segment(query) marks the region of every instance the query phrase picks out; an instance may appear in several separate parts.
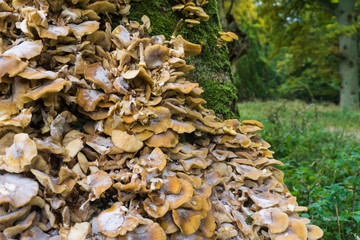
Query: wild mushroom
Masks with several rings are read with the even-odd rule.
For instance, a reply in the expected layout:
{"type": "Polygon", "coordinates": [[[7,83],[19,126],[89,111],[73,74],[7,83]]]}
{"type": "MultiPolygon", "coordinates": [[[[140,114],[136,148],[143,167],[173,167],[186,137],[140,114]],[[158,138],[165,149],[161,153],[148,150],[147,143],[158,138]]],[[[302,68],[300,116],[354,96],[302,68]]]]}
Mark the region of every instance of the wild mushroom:
{"type": "Polygon", "coordinates": [[[9,203],[15,207],[18,208],[23,206],[30,202],[33,197],[36,196],[39,188],[38,184],[34,180],[20,176],[20,175],[5,173],[7,174],[0,175],[0,203],[9,203]]]}
{"type": "Polygon", "coordinates": [[[38,40],[34,41],[24,41],[17,45],[11,48],[3,53],[3,56],[7,56],[21,58],[30,59],[34,57],[39,55],[42,51],[43,45],[41,40],[38,40]]]}
{"type": "Polygon", "coordinates": [[[102,211],[99,215],[97,219],[97,225],[101,233],[109,237],[116,237],[120,235],[125,235],[128,231],[132,231],[139,225],[139,220],[135,217],[130,214],[126,214],[127,209],[120,203],[116,201],[109,209],[102,211]]]}
{"type": "Polygon", "coordinates": [[[308,236],[306,225],[301,221],[296,219],[290,219],[289,222],[288,228],[284,232],[273,234],[270,235],[272,239],[279,240],[286,239],[293,239],[306,240],[308,236]]]}
{"type": "Polygon", "coordinates": [[[112,141],[116,147],[127,152],[135,152],[139,150],[143,147],[143,142],[142,142],[136,138],[136,136],[128,134],[127,132],[119,130],[113,130],[111,134],[111,137],[112,141]]]}
{"type": "Polygon", "coordinates": [[[172,212],[173,219],[176,225],[180,228],[181,232],[185,235],[189,235],[195,233],[198,229],[200,227],[201,221],[201,216],[199,211],[193,210],[188,210],[180,208],[178,209],[174,209],[172,212]]]}
{"type": "Polygon", "coordinates": [[[14,143],[10,147],[6,149],[6,155],[1,157],[2,162],[1,166],[8,172],[19,173],[24,171],[26,167],[30,165],[33,158],[38,154],[35,142],[29,138],[28,134],[23,133],[19,133],[14,136],[14,143]]]}
{"type": "Polygon", "coordinates": [[[144,59],[146,63],[147,67],[148,67],[151,69],[157,68],[158,67],[162,65],[165,61],[164,61],[166,56],[169,54],[169,50],[167,47],[163,46],[160,44],[153,44],[155,45],[147,46],[145,49],[144,55],[145,57],[144,59]]]}
{"type": "Polygon", "coordinates": [[[119,240],[150,240],[154,239],[161,240],[167,240],[166,235],[164,231],[160,226],[158,223],[150,222],[151,223],[141,225],[134,229],[133,231],[129,232],[124,236],[119,236],[119,240]]]}
{"type": "Polygon", "coordinates": [[[181,187],[180,192],[177,194],[170,194],[166,195],[166,199],[169,201],[170,205],[170,209],[176,209],[182,205],[183,204],[191,200],[193,196],[194,192],[194,190],[191,184],[187,181],[182,179],[178,179],[179,183],[180,181],[181,187]]]}
{"type": "Polygon", "coordinates": [[[80,24],[68,24],[68,25],[76,38],[80,40],[82,36],[90,34],[98,30],[99,26],[99,22],[95,21],[87,21],[80,24]]]}
{"type": "Polygon", "coordinates": [[[314,239],[319,239],[323,237],[323,230],[317,226],[313,225],[306,225],[307,229],[307,235],[308,239],[309,239],[313,240],[312,239],[316,240],[314,239]]]}
{"type": "Polygon", "coordinates": [[[166,131],[166,132],[154,135],[147,140],[145,142],[146,145],[150,147],[175,147],[179,140],[177,134],[171,130],[166,131]]]}
{"type": "Polygon", "coordinates": [[[92,190],[91,191],[95,198],[99,198],[101,194],[111,187],[113,182],[109,175],[104,171],[103,170],[99,170],[83,179],[80,184],[88,190],[92,190]]]}
{"type": "Polygon", "coordinates": [[[111,81],[110,80],[110,72],[104,69],[100,63],[94,63],[94,64],[87,66],[84,73],[85,79],[90,81],[97,85],[105,91],[105,93],[109,93],[113,91],[113,86],[111,81]]]}
{"type": "Polygon", "coordinates": [[[28,62],[24,62],[19,59],[19,58],[3,56],[0,56],[0,77],[2,77],[6,74],[9,74],[10,77],[12,77],[16,75],[20,72],[21,72],[28,66],[28,62]]]}
{"type": "Polygon", "coordinates": [[[253,224],[257,224],[266,225],[269,229],[270,233],[274,233],[272,234],[284,232],[288,227],[289,223],[289,220],[288,215],[277,208],[269,208],[267,209],[263,209],[259,211],[254,213],[252,217],[254,221],[253,224]]]}

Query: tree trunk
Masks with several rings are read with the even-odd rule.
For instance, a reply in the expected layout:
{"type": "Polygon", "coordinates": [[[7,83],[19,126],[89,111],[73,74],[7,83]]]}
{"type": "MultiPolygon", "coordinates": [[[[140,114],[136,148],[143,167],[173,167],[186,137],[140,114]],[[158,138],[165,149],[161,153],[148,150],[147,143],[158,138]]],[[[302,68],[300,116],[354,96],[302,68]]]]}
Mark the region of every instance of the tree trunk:
{"type": "Polygon", "coordinates": [[[218,0],[218,10],[221,24],[224,31],[228,31],[233,32],[239,36],[239,40],[228,43],[227,45],[229,52],[229,60],[231,65],[232,73],[235,74],[236,72],[236,66],[241,56],[245,55],[249,49],[249,43],[247,33],[241,30],[234,17],[231,12],[234,5],[237,4],[235,0],[231,0],[230,8],[225,10],[224,4],[227,0],[218,0]]]}
{"type": "MultiPolygon", "coordinates": [[[[196,56],[191,57],[187,59],[188,64],[194,65],[196,69],[192,71],[187,78],[199,83],[204,90],[202,96],[207,102],[207,107],[214,110],[218,114],[227,118],[232,117],[236,117],[235,112],[235,105],[237,100],[236,89],[232,82],[231,66],[228,57],[228,51],[226,47],[218,48],[217,43],[218,31],[222,31],[217,8],[218,4],[217,0],[210,0],[204,7],[204,11],[210,16],[210,20],[192,28],[187,27],[183,22],[178,30],[177,34],[181,35],[187,40],[194,43],[202,44],[203,48],[202,53],[196,56]]],[[[152,35],[164,35],[169,40],[179,20],[187,18],[180,12],[173,12],[171,7],[178,3],[173,0],[144,0],[139,2],[132,1],[129,20],[135,20],[141,22],[141,16],[146,15],[150,18],[152,30],[152,35]]]]}
{"type": "MultiPolygon", "coordinates": [[[[356,33],[352,35],[346,35],[340,36],[339,41],[340,65],[340,76],[341,80],[340,97],[340,106],[342,110],[351,109],[355,109],[359,108],[359,94],[358,87],[359,89],[358,68],[358,42],[357,35],[356,33]]],[[[344,26],[348,26],[352,25],[355,19],[355,0],[340,0],[336,11],[336,15],[339,25],[344,26]]]]}

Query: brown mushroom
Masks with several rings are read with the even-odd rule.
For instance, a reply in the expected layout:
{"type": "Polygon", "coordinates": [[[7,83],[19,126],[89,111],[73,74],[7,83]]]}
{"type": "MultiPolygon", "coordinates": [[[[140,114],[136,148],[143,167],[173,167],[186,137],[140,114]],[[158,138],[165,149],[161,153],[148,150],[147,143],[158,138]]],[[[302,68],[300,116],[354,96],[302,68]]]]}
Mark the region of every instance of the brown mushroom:
{"type": "Polygon", "coordinates": [[[90,89],[86,89],[80,88],[82,89],[79,89],[76,95],[76,100],[79,105],[86,111],[94,111],[96,108],[98,103],[106,98],[106,94],[103,93],[99,91],[90,89]]]}
{"type": "Polygon", "coordinates": [[[150,216],[154,218],[158,218],[162,217],[168,212],[170,204],[169,205],[169,201],[165,200],[164,204],[160,205],[157,205],[152,202],[150,198],[146,198],[144,202],[143,201],[144,209],[147,213],[150,216]]]}
{"type": "Polygon", "coordinates": [[[317,226],[313,225],[306,225],[307,229],[307,235],[308,239],[315,240],[315,239],[319,239],[323,237],[323,230],[317,226]]]}
{"type": "Polygon", "coordinates": [[[12,57],[0,56],[0,77],[2,77],[6,74],[9,74],[10,77],[12,77],[16,75],[20,72],[21,72],[28,66],[28,62],[24,62],[19,59],[20,58],[12,57]]]}
{"type": "Polygon", "coordinates": [[[201,216],[199,211],[183,209],[179,208],[180,209],[174,209],[172,212],[173,219],[176,225],[180,228],[181,232],[185,235],[189,235],[195,233],[198,229],[200,227],[201,221],[201,216]]]}
{"type": "Polygon", "coordinates": [[[167,47],[163,46],[160,44],[153,44],[155,45],[148,46],[145,48],[144,57],[145,62],[148,68],[152,69],[156,68],[162,65],[165,61],[164,61],[166,56],[169,54],[169,50],[167,47]]]}
{"type": "Polygon", "coordinates": [[[68,24],[68,28],[69,26],[71,30],[74,35],[77,39],[81,39],[82,36],[90,34],[98,30],[100,24],[96,21],[87,21],[80,24],[68,24]]]}
{"type": "Polygon", "coordinates": [[[10,147],[6,149],[6,155],[1,158],[2,162],[2,166],[6,171],[15,173],[19,173],[24,171],[26,167],[30,165],[33,158],[38,154],[35,142],[31,139],[30,139],[28,134],[23,133],[19,133],[14,136],[14,143],[10,147]]]}
{"type": "Polygon", "coordinates": [[[124,236],[119,236],[119,240],[150,240],[154,239],[161,240],[167,240],[166,235],[164,231],[160,226],[158,223],[150,222],[150,223],[138,226],[134,231],[129,232],[124,236]]]}
{"type": "Polygon", "coordinates": [[[252,217],[254,221],[253,223],[256,224],[268,226],[270,233],[280,233],[285,231],[288,227],[289,223],[289,219],[287,214],[282,212],[280,209],[276,208],[269,208],[267,209],[263,209],[259,211],[254,213],[252,217]]]}
{"type": "Polygon", "coordinates": [[[101,194],[111,187],[113,182],[110,176],[105,171],[101,170],[98,171],[89,175],[81,181],[81,185],[83,186],[92,192],[95,198],[99,198],[101,194]]]}
{"type": "Polygon", "coordinates": [[[169,201],[170,205],[170,209],[176,209],[182,205],[183,204],[190,201],[192,199],[194,192],[194,190],[191,184],[187,181],[182,179],[178,179],[179,183],[180,181],[181,187],[180,192],[177,194],[172,194],[166,195],[166,199],[169,201]]]}
{"type": "Polygon", "coordinates": [[[306,225],[300,220],[294,219],[290,219],[289,222],[288,228],[284,232],[273,234],[270,235],[272,239],[277,240],[289,240],[293,239],[306,240],[308,236],[306,225]]]}
{"type": "Polygon", "coordinates": [[[3,56],[7,56],[21,58],[30,59],[34,57],[39,55],[41,53],[43,46],[42,41],[40,40],[33,41],[29,40],[31,41],[24,41],[17,45],[11,48],[3,53],[3,56]]]}
{"type": "Polygon", "coordinates": [[[23,99],[27,101],[28,102],[39,99],[40,98],[44,96],[45,94],[50,93],[55,93],[61,91],[66,85],[70,84],[70,81],[68,81],[62,78],[59,78],[53,81],[50,81],[43,85],[33,90],[28,91],[24,96],[23,94],[23,99]]]}
{"type": "Polygon", "coordinates": [[[146,145],[150,147],[175,147],[178,142],[178,135],[174,132],[171,130],[167,130],[166,132],[154,135],[147,140],[145,142],[146,145]]]}
{"type": "Polygon", "coordinates": [[[129,152],[135,152],[139,150],[143,147],[143,142],[137,139],[135,135],[131,135],[124,131],[118,130],[113,130],[111,134],[111,137],[112,141],[116,147],[124,151],[129,152]]]}
{"type": "Polygon", "coordinates": [[[0,175],[0,203],[9,203],[17,208],[21,207],[27,204],[37,193],[39,188],[38,184],[34,180],[20,176],[20,175],[5,173],[7,174],[0,175]]]}
{"type": "Polygon", "coordinates": [[[94,64],[87,66],[84,73],[85,79],[89,80],[90,81],[97,85],[105,91],[105,93],[109,93],[113,91],[113,85],[111,81],[110,80],[110,72],[104,69],[100,63],[94,63],[94,64]]]}
{"type": "Polygon", "coordinates": [[[125,235],[128,231],[132,231],[139,225],[139,220],[135,217],[131,215],[126,215],[127,210],[120,202],[116,202],[110,208],[105,210],[100,213],[97,219],[97,225],[100,232],[109,237],[116,237],[119,235],[125,235]]]}

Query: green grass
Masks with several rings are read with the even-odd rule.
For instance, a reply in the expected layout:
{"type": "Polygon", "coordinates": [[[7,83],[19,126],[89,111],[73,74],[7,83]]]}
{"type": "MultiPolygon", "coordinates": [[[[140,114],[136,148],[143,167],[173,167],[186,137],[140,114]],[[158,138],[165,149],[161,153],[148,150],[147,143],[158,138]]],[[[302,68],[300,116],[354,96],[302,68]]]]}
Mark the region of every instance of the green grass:
{"type": "Polygon", "coordinates": [[[318,104],[309,104],[299,101],[282,101],[250,102],[237,104],[240,115],[240,120],[251,119],[261,121],[265,127],[261,137],[270,143],[277,159],[283,162],[285,166],[279,167],[285,174],[285,182],[289,189],[297,198],[300,205],[307,206],[309,211],[301,215],[311,219],[313,223],[322,227],[325,233],[323,239],[341,239],[355,239],[360,233],[360,111],[341,112],[338,106],[324,103],[318,104]],[[336,223],[338,217],[340,225],[336,223]],[[336,214],[336,207],[339,213],[336,214]]]}

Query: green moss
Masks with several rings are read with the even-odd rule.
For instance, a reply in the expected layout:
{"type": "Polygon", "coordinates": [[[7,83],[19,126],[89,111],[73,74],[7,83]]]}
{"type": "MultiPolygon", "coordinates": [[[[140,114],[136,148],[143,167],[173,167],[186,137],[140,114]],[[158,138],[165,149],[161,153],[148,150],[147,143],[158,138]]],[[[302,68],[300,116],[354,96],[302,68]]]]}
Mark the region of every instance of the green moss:
{"type": "MultiPolygon", "coordinates": [[[[205,92],[203,96],[208,103],[207,106],[225,117],[233,117],[234,104],[236,100],[236,92],[232,83],[231,67],[228,58],[228,51],[226,47],[218,48],[217,43],[218,31],[222,31],[217,11],[217,0],[210,0],[208,4],[204,7],[205,12],[210,16],[210,20],[192,28],[188,28],[184,22],[176,33],[181,35],[187,40],[194,43],[202,44],[203,48],[202,53],[187,59],[188,63],[193,65],[197,68],[189,74],[188,78],[194,82],[198,81],[205,92]]],[[[177,3],[173,0],[144,0],[140,2],[132,2],[129,19],[141,22],[141,16],[146,15],[150,18],[153,31],[152,35],[165,35],[168,40],[170,38],[178,22],[185,16],[178,12],[173,12],[171,7],[177,3]]]]}
{"type": "Polygon", "coordinates": [[[208,101],[207,106],[208,108],[213,109],[216,113],[220,114],[226,118],[237,118],[236,114],[232,111],[234,102],[237,100],[236,95],[237,91],[235,87],[231,82],[227,82],[221,83],[217,81],[212,81],[205,78],[200,78],[199,81],[200,85],[204,87],[204,92],[202,96],[208,101]]]}

